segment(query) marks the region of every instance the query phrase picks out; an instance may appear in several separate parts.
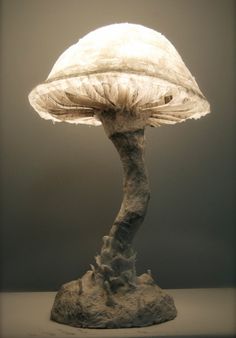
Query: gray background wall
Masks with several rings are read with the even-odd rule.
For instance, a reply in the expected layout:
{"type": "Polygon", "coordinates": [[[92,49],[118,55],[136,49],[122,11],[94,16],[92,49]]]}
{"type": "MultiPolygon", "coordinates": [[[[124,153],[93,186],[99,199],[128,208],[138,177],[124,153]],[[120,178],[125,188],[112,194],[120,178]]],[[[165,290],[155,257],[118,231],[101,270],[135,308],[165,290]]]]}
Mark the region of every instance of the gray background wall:
{"type": "Polygon", "coordinates": [[[102,236],[107,234],[120,205],[122,197],[122,171],[118,156],[101,127],[74,126],[67,124],[56,124],[40,119],[30,106],[27,97],[30,90],[46,78],[53,64],[62,52],[86,33],[100,26],[117,22],[139,23],[160,31],[174,44],[211,104],[212,114],[202,119],[173,126],[146,130],[147,147],[146,157],[151,183],[152,197],[145,223],[137,235],[134,245],[138,252],[137,269],[139,274],[150,268],[160,286],[164,288],[179,288],[231,286],[234,282],[235,208],[235,65],[235,2],[228,0],[122,0],[118,1],[108,0],[3,0],[1,4],[1,210],[1,284],[3,290],[55,290],[63,283],[81,276],[94,261],[93,257],[100,249],[102,236]]]}

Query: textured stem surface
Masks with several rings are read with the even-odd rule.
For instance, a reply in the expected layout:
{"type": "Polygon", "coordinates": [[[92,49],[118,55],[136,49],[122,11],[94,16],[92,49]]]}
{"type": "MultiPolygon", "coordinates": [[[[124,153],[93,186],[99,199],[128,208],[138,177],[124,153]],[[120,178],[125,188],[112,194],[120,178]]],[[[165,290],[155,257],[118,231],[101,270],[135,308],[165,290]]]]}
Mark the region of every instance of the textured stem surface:
{"type": "Polygon", "coordinates": [[[136,277],[135,264],[135,255],[131,246],[133,238],[143,221],[145,216],[150,195],[148,180],[144,162],[144,128],[123,129],[128,126],[123,119],[131,117],[127,114],[122,115],[106,112],[105,117],[101,116],[102,123],[107,134],[115,146],[121,158],[124,174],[123,186],[124,194],[122,205],[108,236],[104,236],[104,243],[100,255],[96,257],[97,266],[88,271],[79,279],[63,285],[56,296],[50,318],[61,323],[80,327],[101,328],[140,327],[162,322],[173,319],[177,314],[173,299],[156,285],[151,275],[150,271],[136,277]]]}
{"type": "Polygon", "coordinates": [[[132,131],[115,133],[109,136],[118,151],[123,167],[123,189],[124,193],[122,205],[108,236],[103,237],[104,243],[100,256],[97,256],[98,272],[103,275],[104,279],[110,282],[111,288],[115,288],[126,283],[131,285],[135,283],[136,274],[135,271],[135,255],[131,245],[133,239],[137,231],[143,222],[147,209],[150,193],[149,184],[144,159],[144,148],[145,144],[144,129],[140,129],[132,131]]]}
{"type": "Polygon", "coordinates": [[[148,179],[144,161],[144,130],[143,129],[132,132],[112,134],[111,139],[116,148],[119,153],[122,162],[124,174],[124,181],[123,185],[124,195],[122,205],[117,217],[112,227],[109,235],[121,244],[120,250],[122,251],[131,244],[132,241],[136,232],[144,220],[150,195],[150,192],[148,179]]]}

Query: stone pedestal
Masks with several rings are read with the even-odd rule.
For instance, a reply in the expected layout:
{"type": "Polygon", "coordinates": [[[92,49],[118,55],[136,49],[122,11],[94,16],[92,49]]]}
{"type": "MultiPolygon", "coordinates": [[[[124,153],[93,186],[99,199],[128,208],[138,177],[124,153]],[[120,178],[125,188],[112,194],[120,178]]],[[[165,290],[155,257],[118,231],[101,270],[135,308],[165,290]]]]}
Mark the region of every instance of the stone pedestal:
{"type": "Polygon", "coordinates": [[[73,326],[85,328],[116,328],[139,327],[147,326],[167,321],[175,318],[177,313],[172,297],[167,294],[159,287],[154,282],[151,276],[146,273],[136,278],[136,286],[120,288],[115,292],[112,292],[107,285],[95,279],[93,271],[88,271],[82,278],[63,285],[57,294],[54,303],[51,313],[51,319],[55,321],[73,326]]]}

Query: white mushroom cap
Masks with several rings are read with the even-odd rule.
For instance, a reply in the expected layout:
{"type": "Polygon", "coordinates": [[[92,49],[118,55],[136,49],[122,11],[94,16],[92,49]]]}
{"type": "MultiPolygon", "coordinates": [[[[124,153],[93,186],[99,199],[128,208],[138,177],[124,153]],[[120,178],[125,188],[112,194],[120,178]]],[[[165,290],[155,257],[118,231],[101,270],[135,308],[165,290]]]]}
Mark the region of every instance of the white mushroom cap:
{"type": "Polygon", "coordinates": [[[196,82],[173,45],[160,33],[140,25],[121,23],[103,27],[91,32],[70,47],[59,57],[52,69],[46,81],[33,89],[29,96],[29,100],[31,104],[41,117],[55,121],[64,121],[72,123],[82,123],[92,125],[100,125],[99,115],[100,111],[113,110],[127,114],[131,113],[144,121],[146,125],[157,126],[164,124],[174,124],[190,118],[198,119],[210,112],[209,104],[200,90],[196,82]]]}

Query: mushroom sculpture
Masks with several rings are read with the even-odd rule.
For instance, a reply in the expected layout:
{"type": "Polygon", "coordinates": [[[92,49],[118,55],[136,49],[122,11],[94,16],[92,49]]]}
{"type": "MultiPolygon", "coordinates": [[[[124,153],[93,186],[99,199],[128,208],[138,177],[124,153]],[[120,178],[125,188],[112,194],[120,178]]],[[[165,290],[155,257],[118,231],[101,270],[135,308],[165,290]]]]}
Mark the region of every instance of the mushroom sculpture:
{"type": "Polygon", "coordinates": [[[162,34],[141,25],[122,23],[103,27],[91,32],[65,51],[55,63],[46,81],[33,89],[29,96],[30,103],[42,118],[58,122],[64,121],[71,123],[97,126],[102,125],[106,133],[116,148],[122,161],[124,176],[123,185],[124,195],[121,207],[108,235],[103,237],[103,245],[100,253],[96,258],[96,264],[79,279],[63,285],[56,296],[50,319],[77,327],[102,328],[133,327],[145,326],[173,319],[177,313],[173,299],[155,284],[150,272],[137,276],[135,268],[135,253],[132,247],[132,241],[145,216],[150,196],[149,183],[144,161],[145,126],[153,126],[170,125],[190,119],[196,119],[209,113],[209,105],[194,79],[174,47],[162,34]]]}

